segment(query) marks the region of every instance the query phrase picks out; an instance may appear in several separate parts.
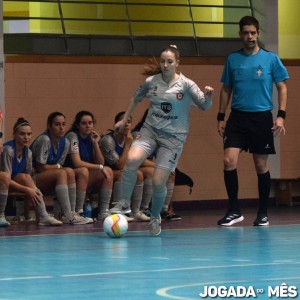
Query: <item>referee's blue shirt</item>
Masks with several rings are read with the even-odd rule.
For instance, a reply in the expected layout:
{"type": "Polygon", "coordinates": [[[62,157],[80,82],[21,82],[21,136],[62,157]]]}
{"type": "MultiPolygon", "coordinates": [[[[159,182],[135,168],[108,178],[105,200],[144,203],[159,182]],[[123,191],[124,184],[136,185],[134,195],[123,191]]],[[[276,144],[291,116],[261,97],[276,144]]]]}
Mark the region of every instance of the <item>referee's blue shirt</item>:
{"type": "Polygon", "coordinates": [[[228,57],[222,75],[221,81],[224,85],[233,88],[232,103],[232,108],[237,110],[249,112],[254,112],[272,110],[273,106],[272,96],[273,92],[273,83],[277,83],[290,79],[286,69],[279,58],[275,53],[260,49],[255,55],[246,55],[243,50],[231,53],[228,57]]]}

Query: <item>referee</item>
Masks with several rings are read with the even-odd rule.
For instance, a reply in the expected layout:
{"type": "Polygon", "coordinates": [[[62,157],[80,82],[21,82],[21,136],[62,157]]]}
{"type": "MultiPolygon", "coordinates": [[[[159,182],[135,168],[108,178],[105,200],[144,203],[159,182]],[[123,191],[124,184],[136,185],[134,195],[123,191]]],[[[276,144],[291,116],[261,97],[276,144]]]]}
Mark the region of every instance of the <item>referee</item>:
{"type": "Polygon", "coordinates": [[[240,30],[239,34],[244,47],[240,50],[232,53],[228,56],[223,72],[221,80],[223,84],[220,94],[219,112],[217,117],[218,123],[218,131],[224,142],[224,180],[229,200],[228,210],[224,217],[217,222],[219,226],[230,226],[244,220],[238,201],[238,182],[237,165],[241,151],[249,151],[253,156],[253,160],[258,179],[259,205],[257,216],[253,224],[255,226],[269,226],[267,207],[271,184],[270,174],[267,164],[268,154],[275,154],[274,141],[274,135],[285,134],[284,122],[286,115],[287,93],[286,81],[289,77],[286,69],[276,54],[261,48],[258,43],[259,33],[259,21],[251,16],[244,16],[239,23],[240,30]],[[274,82],[278,93],[278,113],[274,122],[272,116],[273,104],[272,95],[274,82]],[[231,99],[231,112],[225,127],[225,113],[231,99]]]}

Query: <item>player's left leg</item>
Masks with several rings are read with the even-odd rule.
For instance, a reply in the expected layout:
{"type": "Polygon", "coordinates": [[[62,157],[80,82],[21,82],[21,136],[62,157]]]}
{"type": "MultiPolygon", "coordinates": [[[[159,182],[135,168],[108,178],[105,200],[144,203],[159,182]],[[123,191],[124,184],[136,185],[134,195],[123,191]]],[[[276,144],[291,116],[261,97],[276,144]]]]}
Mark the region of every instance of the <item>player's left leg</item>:
{"type": "Polygon", "coordinates": [[[268,155],[266,154],[253,154],[253,159],[258,178],[259,205],[258,214],[257,212],[257,217],[253,224],[255,226],[265,226],[269,225],[268,214],[267,209],[268,211],[268,203],[271,186],[271,178],[270,173],[267,166],[268,155]]]}

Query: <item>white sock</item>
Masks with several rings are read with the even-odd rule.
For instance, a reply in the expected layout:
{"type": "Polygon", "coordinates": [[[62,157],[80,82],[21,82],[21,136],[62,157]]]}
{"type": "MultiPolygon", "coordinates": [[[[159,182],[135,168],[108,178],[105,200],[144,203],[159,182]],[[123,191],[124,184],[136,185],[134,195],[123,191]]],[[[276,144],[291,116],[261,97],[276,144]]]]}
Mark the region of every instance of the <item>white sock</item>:
{"type": "Polygon", "coordinates": [[[142,183],[138,184],[136,184],[133,190],[132,196],[131,199],[131,209],[133,214],[135,214],[139,212],[140,211],[141,201],[142,201],[143,187],[144,184],[142,183]]]}
{"type": "Polygon", "coordinates": [[[151,178],[147,178],[144,180],[144,184],[143,191],[142,200],[140,208],[141,210],[145,210],[149,208],[150,203],[152,199],[153,190],[152,185],[152,180],[151,178]]]}

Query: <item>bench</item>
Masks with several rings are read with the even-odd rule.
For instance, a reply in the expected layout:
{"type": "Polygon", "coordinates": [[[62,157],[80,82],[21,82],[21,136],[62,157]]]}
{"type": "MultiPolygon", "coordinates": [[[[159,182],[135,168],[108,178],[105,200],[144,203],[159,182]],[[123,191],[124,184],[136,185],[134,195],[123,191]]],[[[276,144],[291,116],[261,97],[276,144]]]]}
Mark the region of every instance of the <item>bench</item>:
{"type": "MultiPolygon", "coordinates": [[[[16,215],[14,219],[11,221],[16,221],[17,223],[21,223],[24,221],[29,221],[37,223],[39,222],[39,215],[36,211],[36,210],[32,204],[27,198],[26,194],[25,193],[17,192],[9,192],[8,195],[8,199],[13,202],[12,206],[16,208],[16,215]]],[[[46,207],[51,206],[53,206],[53,196],[44,196],[44,200],[46,207]]]]}
{"type": "Polygon", "coordinates": [[[293,206],[293,191],[292,187],[294,183],[300,182],[300,177],[298,178],[272,178],[270,181],[274,183],[275,191],[275,197],[276,201],[275,204],[276,206],[280,205],[293,206]]]}

